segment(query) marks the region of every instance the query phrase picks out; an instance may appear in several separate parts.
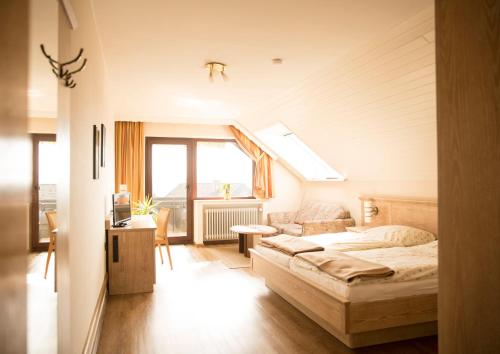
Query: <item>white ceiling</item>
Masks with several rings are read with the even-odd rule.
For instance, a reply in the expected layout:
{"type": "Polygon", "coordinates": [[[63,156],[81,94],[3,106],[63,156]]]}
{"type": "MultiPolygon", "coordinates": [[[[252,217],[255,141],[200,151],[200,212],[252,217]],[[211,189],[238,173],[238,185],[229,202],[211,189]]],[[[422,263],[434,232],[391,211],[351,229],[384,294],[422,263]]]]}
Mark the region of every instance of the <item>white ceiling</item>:
{"type": "Polygon", "coordinates": [[[109,75],[115,114],[118,119],[132,119],[149,121],[196,120],[216,121],[231,119],[254,111],[291,87],[299,85],[302,80],[330,63],[351,48],[396,25],[428,6],[433,1],[397,0],[293,0],[257,0],[247,1],[225,0],[202,1],[188,0],[177,1],[155,0],[148,1],[130,0],[94,1],[95,13],[109,75]],[[227,64],[228,83],[216,79],[214,83],[208,82],[208,74],[202,65],[208,60],[217,60],[227,64]],[[283,58],[283,65],[273,65],[270,60],[275,57],[283,58]]]}

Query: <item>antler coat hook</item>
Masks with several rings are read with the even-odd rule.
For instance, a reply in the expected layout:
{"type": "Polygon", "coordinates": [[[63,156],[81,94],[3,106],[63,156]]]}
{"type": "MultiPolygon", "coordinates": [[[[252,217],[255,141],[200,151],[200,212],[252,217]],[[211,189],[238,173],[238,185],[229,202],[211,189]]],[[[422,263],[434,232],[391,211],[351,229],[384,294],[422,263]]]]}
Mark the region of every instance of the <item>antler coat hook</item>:
{"type": "Polygon", "coordinates": [[[43,44],[40,45],[43,54],[48,60],[52,68],[52,71],[58,79],[63,79],[66,87],[73,88],[77,85],[72,78],[73,74],[75,74],[83,70],[87,62],[86,57],[79,68],[75,70],[71,71],[64,68],[67,66],[79,61],[82,56],[83,52],[83,47],[79,52],[77,56],[73,59],[64,63],[60,63],[52,58],[46,51],[43,44]]]}

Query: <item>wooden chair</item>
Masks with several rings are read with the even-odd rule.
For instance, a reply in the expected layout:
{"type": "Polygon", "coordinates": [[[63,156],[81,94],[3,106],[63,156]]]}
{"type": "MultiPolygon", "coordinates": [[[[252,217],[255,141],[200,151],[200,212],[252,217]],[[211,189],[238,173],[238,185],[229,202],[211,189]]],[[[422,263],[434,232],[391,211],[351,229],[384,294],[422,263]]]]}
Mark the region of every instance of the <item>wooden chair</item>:
{"type": "Polygon", "coordinates": [[[157,227],[155,237],[155,248],[158,246],[159,251],[162,264],[163,264],[163,258],[161,249],[161,245],[165,245],[168,255],[171,269],[173,269],[171,256],[169,247],[168,234],[167,230],[168,226],[169,217],[170,215],[171,209],[167,208],[161,208],[159,211],[157,221],[157,227]]]}
{"type": "Polygon", "coordinates": [[[49,211],[45,212],[46,217],[48,222],[49,231],[49,235],[50,239],[49,240],[48,253],[46,262],[45,275],[44,277],[46,280],[50,260],[52,252],[54,252],[56,248],[56,237],[57,231],[56,233],[57,225],[57,214],[55,210],[53,211],[49,211]]]}

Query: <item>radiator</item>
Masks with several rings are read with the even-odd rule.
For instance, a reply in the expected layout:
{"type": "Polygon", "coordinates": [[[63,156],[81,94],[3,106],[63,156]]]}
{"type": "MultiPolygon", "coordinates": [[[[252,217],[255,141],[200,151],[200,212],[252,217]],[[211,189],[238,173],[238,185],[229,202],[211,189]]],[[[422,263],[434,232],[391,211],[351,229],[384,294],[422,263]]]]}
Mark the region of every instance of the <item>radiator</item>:
{"type": "Polygon", "coordinates": [[[239,235],[229,230],[232,226],[236,225],[261,224],[262,209],[259,207],[242,207],[228,208],[204,208],[204,224],[203,241],[216,241],[237,239],[239,235]]]}

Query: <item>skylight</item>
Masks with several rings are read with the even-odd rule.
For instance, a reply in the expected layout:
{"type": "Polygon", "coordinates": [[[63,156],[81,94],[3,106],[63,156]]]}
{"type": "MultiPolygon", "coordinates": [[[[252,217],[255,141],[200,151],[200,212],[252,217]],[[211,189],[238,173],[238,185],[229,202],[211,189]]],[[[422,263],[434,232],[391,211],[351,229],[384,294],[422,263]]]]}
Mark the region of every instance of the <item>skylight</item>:
{"type": "Polygon", "coordinates": [[[267,128],[257,131],[255,134],[261,141],[269,147],[291,167],[308,181],[323,181],[332,180],[343,181],[345,178],[330,166],[305,144],[292,132],[285,126],[281,123],[277,123],[267,128]]]}

